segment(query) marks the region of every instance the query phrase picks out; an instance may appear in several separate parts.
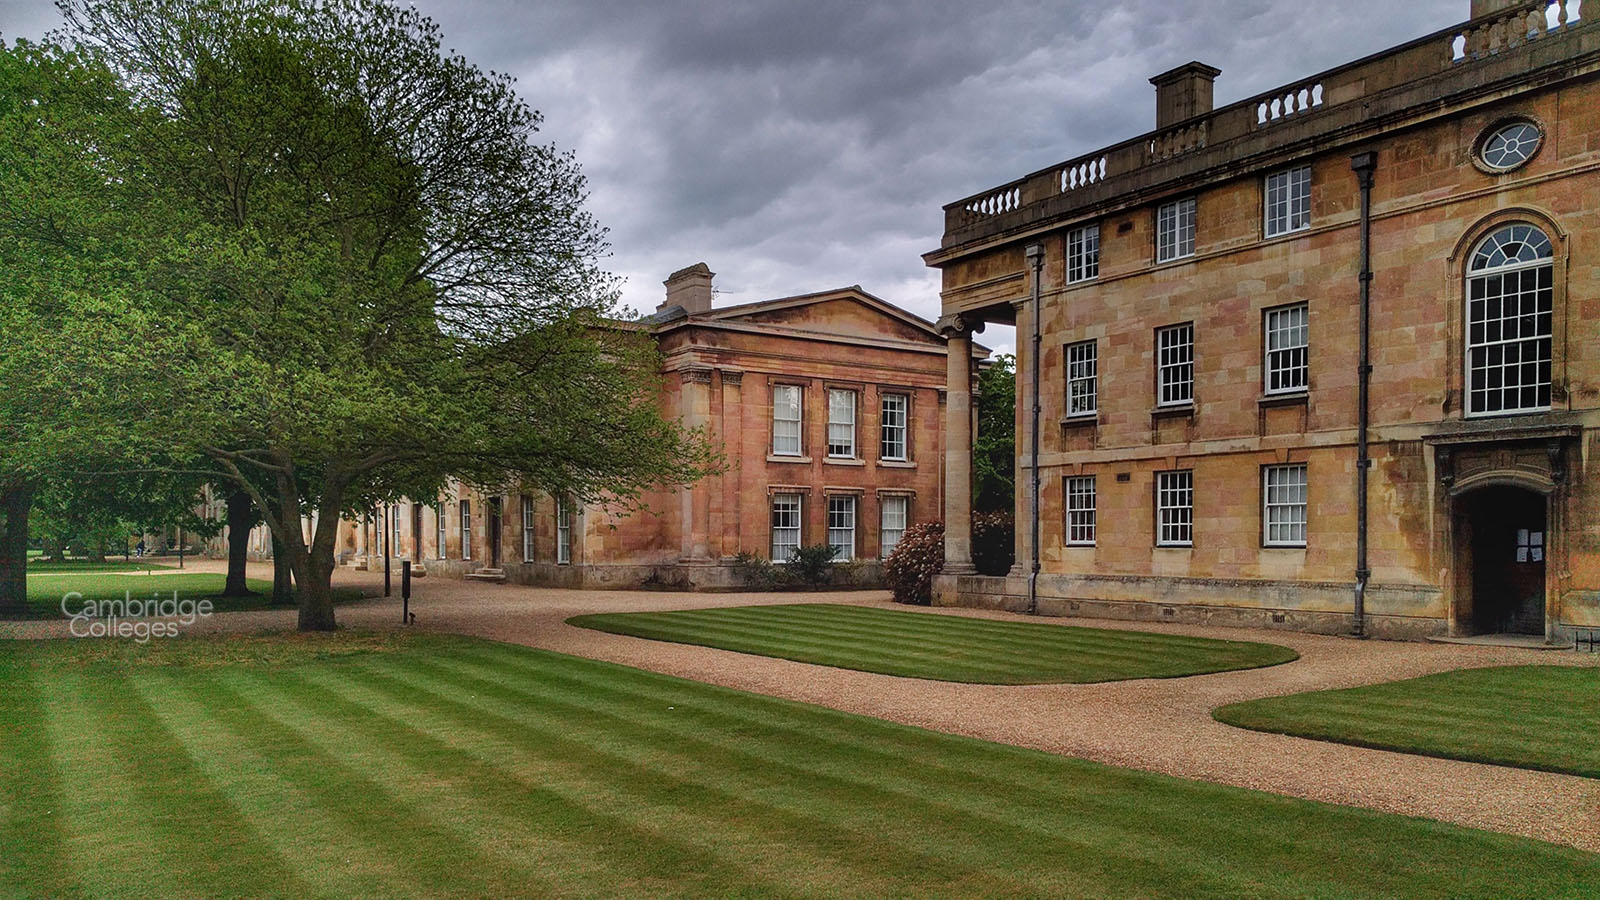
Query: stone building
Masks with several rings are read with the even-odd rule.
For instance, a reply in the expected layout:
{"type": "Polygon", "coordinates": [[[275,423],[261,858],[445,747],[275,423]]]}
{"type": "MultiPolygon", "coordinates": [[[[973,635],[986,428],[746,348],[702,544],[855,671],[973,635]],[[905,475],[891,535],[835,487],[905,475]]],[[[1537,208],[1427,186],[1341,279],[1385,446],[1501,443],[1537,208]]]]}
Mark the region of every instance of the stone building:
{"type": "Polygon", "coordinates": [[[1261,625],[1406,638],[1510,632],[1568,641],[1575,627],[1600,625],[1600,35],[1594,3],[1473,1],[1469,22],[1222,108],[1211,105],[1217,68],[1194,62],[1156,77],[1157,130],[948,205],[942,245],[924,258],[943,273],[941,328],[951,337],[950,444],[968,440],[961,347],[986,321],[1018,324],[1019,444],[1018,566],[1004,579],[971,575],[964,470],[952,469],[947,492],[947,573],[937,581],[939,603],[1029,608],[1051,614],[1261,625]],[[1035,461],[1041,478],[1039,574],[1031,596],[1030,490],[1035,461]],[[1041,375],[1038,461],[1028,452],[1036,307],[1041,375]]]}
{"type": "MultiPolygon", "coordinates": [[[[667,300],[640,324],[659,342],[666,379],[661,401],[665,415],[708,430],[725,457],[725,470],[686,489],[648,493],[644,511],[622,516],[603,506],[576,508],[547,496],[486,497],[463,487],[434,503],[401,502],[341,529],[341,557],[358,566],[381,565],[384,539],[392,541],[392,558],[410,560],[428,574],[576,587],[731,588],[739,585],[733,561],[740,552],[781,560],[796,546],[830,543],[841,560],[857,560],[862,579],[876,579],[880,562],[911,523],[938,518],[943,505],[946,343],[933,324],[855,287],[721,308],[713,306],[713,274],[703,262],[675,273],[666,282],[667,300]]],[[[976,363],[988,352],[962,342],[976,363]]]]}

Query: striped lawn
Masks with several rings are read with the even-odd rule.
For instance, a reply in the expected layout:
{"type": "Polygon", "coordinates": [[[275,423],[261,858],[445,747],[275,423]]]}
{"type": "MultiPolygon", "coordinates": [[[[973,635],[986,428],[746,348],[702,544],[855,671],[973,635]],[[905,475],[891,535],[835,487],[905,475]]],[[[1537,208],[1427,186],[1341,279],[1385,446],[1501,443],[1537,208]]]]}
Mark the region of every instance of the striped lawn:
{"type": "Polygon", "coordinates": [[[1350,689],[1311,692],[1233,704],[1213,711],[1217,720],[1239,727],[1390,750],[1600,778],[1600,669],[1553,666],[1518,666],[1453,671],[1407,680],[1350,689]]]}
{"type": "Polygon", "coordinates": [[[0,647],[0,897],[407,897],[831,895],[1255,898],[1591,898],[1600,879],[1600,856],[1524,839],[1122,769],[941,734],[591,661],[470,639],[346,634],[328,637],[180,639],[146,645],[64,642],[0,647]]]}
{"type": "Polygon", "coordinates": [[[586,615],[569,620],[571,624],[603,631],[658,640],[699,645],[861,671],[945,681],[998,684],[1085,683],[1144,678],[1167,678],[1276,665],[1299,658],[1291,648],[1261,643],[1215,640],[1178,635],[1088,628],[1029,622],[999,621],[841,605],[807,604],[708,609],[688,611],[586,615]]]}

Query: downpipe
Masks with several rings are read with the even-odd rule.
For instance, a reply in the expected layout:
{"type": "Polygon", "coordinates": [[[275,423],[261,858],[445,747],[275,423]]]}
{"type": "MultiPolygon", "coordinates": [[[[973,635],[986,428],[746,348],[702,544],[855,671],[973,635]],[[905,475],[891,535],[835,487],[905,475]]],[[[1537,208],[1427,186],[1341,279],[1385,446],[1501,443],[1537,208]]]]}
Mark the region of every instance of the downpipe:
{"type": "Polygon", "coordinates": [[[1031,564],[1028,585],[1028,613],[1035,616],[1038,611],[1038,580],[1041,569],[1041,514],[1040,510],[1041,488],[1040,460],[1041,384],[1042,316],[1041,299],[1042,273],[1044,262],[1044,246],[1036,242],[1026,248],[1025,254],[1032,270],[1030,301],[1032,312],[1032,344],[1030,360],[1031,402],[1030,441],[1030,493],[1031,564]]]}
{"type": "Polygon", "coordinates": [[[1358,178],[1360,189],[1359,357],[1358,376],[1357,489],[1357,541],[1352,636],[1366,638],[1366,619],[1365,602],[1370,571],[1368,553],[1368,486],[1371,463],[1369,448],[1371,357],[1370,352],[1371,314],[1371,285],[1374,276],[1371,265],[1371,210],[1376,160],[1374,151],[1352,156],[1351,166],[1358,178]]]}

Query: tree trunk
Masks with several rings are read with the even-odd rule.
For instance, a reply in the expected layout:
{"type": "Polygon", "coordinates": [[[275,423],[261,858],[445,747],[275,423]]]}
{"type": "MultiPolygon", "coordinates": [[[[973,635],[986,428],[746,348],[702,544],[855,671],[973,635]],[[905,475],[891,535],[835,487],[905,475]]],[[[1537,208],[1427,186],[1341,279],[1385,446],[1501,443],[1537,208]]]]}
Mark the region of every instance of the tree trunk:
{"type": "Polygon", "coordinates": [[[222,596],[227,597],[253,596],[254,592],[249,589],[246,578],[246,571],[249,533],[254,523],[253,503],[249,495],[243,491],[234,491],[227,499],[228,554],[228,572],[222,596]]]}
{"type": "Polygon", "coordinates": [[[292,572],[288,558],[279,539],[274,535],[272,539],[272,547],[274,567],[274,579],[272,597],[272,604],[286,606],[294,604],[295,600],[292,579],[292,572]]]}
{"type": "Polygon", "coordinates": [[[102,563],[106,562],[106,542],[100,538],[96,538],[90,545],[88,552],[89,562],[102,563]]]}
{"type": "Polygon", "coordinates": [[[32,489],[24,486],[10,488],[0,494],[0,515],[4,515],[4,522],[0,526],[0,616],[20,616],[27,610],[27,584],[26,579],[28,536],[28,517],[32,502],[32,489]]]}

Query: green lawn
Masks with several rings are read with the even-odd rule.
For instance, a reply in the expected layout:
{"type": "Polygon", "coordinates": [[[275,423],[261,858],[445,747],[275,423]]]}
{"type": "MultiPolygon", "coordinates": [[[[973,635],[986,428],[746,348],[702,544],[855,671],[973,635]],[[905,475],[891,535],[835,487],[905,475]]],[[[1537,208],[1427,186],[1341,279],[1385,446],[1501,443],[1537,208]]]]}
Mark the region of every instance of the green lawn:
{"type": "Polygon", "coordinates": [[[470,639],[346,634],[331,636],[0,645],[0,896],[504,897],[537,895],[726,896],[734,895],[1067,896],[1105,898],[1591,898],[1600,879],[1600,856],[1525,839],[1166,777],[930,732],[602,663],[470,639]]]}
{"type": "Polygon", "coordinates": [[[1215,719],[1239,727],[1404,752],[1574,774],[1600,778],[1600,669],[1551,666],[1521,666],[1462,670],[1359,688],[1303,693],[1224,706],[1214,711],[1215,719]]]}
{"type": "Polygon", "coordinates": [[[30,561],[27,568],[29,574],[111,572],[146,571],[161,571],[177,568],[172,565],[151,563],[147,560],[137,558],[126,560],[119,558],[109,558],[103,562],[92,562],[85,560],[68,560],[64,562],[46,561],[30,561]]]}
{"type": "Polygon", "coordinates": [[[28,559],[33,559],[44,555],[42,550],[30,549],[26,551],[28,559]]]}
{"type": "MultiPolygon", "coordinates": [[[[103,572],[42,574],[30,576],[27,581],[30,618],[63,618],[61,606],[64,595],[73,592],[81,594],[81,599],[71,601],[70,609],[78,609],[85,602],[123,599],[126,592],[134,599],[148,599],[157,592],[164,600],[176,592],[179,598],[191,600],[210,599],[218,612],[264,609],[270,607],[271,582],[251,579],[246,584],[258,596],[239,598],[220,598],[215,596],[223,589],[226,579],[225,574],[181,572],[175,570],[147,575],[108,574],[103,572]]],[[[335,588],[335,602],[347,602],[360,598],[363,592],[354,588],[335,588]]]]}
{"type": "Polygon", "coordinates": [[[999,621],[829,604],[800,604],[654,613],[603,614],[574,617],[570,624],[625,635],[706,646],[855,670],[945,681],[1000,684],[1085,683],[1142,678],[1165,678],[1275,665],[1298,658],[1289,648],[1261,643],[1211,640],[1177,635],[1088,628],[1029,622],[999,621]]]}

